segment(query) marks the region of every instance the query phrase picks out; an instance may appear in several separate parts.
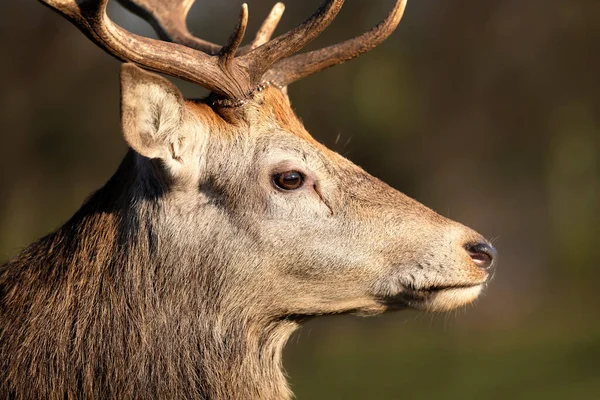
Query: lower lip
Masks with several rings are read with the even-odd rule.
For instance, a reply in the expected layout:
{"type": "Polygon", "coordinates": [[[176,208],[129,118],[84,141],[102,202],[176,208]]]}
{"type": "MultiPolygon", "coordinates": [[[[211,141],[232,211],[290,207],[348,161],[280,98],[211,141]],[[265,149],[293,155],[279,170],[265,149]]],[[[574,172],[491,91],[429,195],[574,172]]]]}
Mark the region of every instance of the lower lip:
{"type": "Polygon", "coordinates": [[[437,287],[421,289],[410,289],[406,290],[409,292],[426,293],[431,293],[431,294],[449,290],[454,290],[469,289],[482,286],[485,283],[483,282],[479,283],[466,285],[462,285],[442,287],[437,287]]]}

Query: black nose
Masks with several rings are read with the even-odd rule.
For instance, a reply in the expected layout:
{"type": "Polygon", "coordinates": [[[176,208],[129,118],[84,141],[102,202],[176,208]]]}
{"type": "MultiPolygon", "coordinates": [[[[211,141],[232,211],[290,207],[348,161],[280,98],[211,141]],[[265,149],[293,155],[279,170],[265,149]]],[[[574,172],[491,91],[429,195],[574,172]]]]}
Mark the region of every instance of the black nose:
{"type": "Polygon", "coordinates": [[[490,269],[494,266],[497,256],[497,252],[495,248],[487,243],[481,242],[467,245],[466,249],[474,262],[477,266],[483,269],[490,269]]]}

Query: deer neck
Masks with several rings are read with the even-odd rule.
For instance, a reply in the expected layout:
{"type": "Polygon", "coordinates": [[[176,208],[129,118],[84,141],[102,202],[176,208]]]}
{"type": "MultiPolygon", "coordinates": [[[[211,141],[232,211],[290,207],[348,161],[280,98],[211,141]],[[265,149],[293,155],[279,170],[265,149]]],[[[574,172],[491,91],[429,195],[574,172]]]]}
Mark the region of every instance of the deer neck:
{"type": "Polygon", "coordinates": [[[223,323],[219,322],[206,328],[206,332],[212,337],[201,340],[203,365],[202,375],[203,379],[202,385],[206,393],[206,398],[215,399],[288,399],[292,397],[286,381],[282,366],[282,350],[289,336],[297,327],[296,323],[290,321],[267,324],[247,321],[243,324],[238,320],[236,324],[231,321],[228,329],[221,326],[215,330],[215,326],[223,323]]]}
{"type": "MultiPolygon", "coordinates": [[[[172,224],[159,216],[171,213],[162,211],[166,189],[155,178],[149,184],[139,170],[131,175],[130,170],[137,167],[138,158],[130,152],[116,175],[117,184],[126,183],[122,191],[110,187],[110,192],[123,192],[136,188],[136,193],[126,194],[120,203],[122,212],[116,237],[128,237],[127,246],[113,253],[123,268],[129,269],[122,278],[132,280],[128,285],[137,302],[144,298],[144,304],[133,318],[138,320],[139,335],[147,338],[147,344],[131,342],[131,352],[145,352],[144,358],[157,364],[153,367],[162,372],[157,383],[152,376],[147,376],[148,382],[140,385],[155,386],[155,395],[164,390],[181,392],[185,398],[196,397],[208,399],[286,399],[292,398],[282,366],[282,352],[287,339],[299,327],[295,320],[265,316],[261,307],[250,307],[246,302],[252,295],[244,296],[237,284],[231,284],[226,273],[214,273],[225,270],[226,261],[213,256],[212,252],[219,243],[209,242],[201,238],[189,241],[183,239],[197,236],[196,228],[202,220],[209,217],[194,213],[199,220],[192,224],[193,230],[186,233],[178,223],[172,224]],[[129,181],[137,178],[137,184],[129,181]]],[[[143,375],[143,371],[136,371],[137,376],[143,375]]]]}
{"type": "MultiPolygon", "coordinates": [[[[20,309],[10,316],[15,322],[29,320],[27,333],[5,336],[22,338],[18,343],[0,342],[0,355],[11,374],[29,378],[16,380],[23,382],[39,380],[40,397],[51,396],[53,389],[49,387],[44,394],[45,376],[55,376],[66,392],[80,397],[148,397],[226,399],[251,399],[255,398],[286,399],[291,397],[282,369],[282,349],[287,339],[298,325],[292,321],[260,317],[258,310],[248,311],[243,299],[227,290],[227,284],[210,273],[221,266],[208,264],[201,245],[196,252],[182,250],[176,240],[163,237],[151,214],[156,213],[156,198],[160,196],[160,188],[155,187],[140,198],[133,198],[128,190],[133,187],[135,160],[130,153],[108,184],[93,196],[71,220],[56,232],[38,241],[0,269],[0,284],[19,288],[10,293],[24,298],[4,300],[31,305],[28,309],[20,309]],[[37,361],[39,377],[30,377],[30,372],[11,358],[20,353],[37,361]],[[34,346],[42,337],[45,347],[34,346]]],[[[26,385],[21,388],[13,388],[13,393],[27,393],[31,386],[26,385]]]]}

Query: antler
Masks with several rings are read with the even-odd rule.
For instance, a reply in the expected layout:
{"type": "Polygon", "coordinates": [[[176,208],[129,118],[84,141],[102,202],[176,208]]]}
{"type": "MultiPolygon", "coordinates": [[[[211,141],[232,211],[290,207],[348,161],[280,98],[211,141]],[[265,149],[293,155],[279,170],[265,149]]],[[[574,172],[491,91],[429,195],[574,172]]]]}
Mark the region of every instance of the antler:
{"type": "Polygon", "coordinates": [[[246,99],[251,90],[250,81],[247,77],[246,69],[238,63],[225,63],[221,62],[227,55],[212,56],[204,52],[182,45],[142,37],[127,31],[112,22],[106,14],[106,7],[108,0],[40,0],[45,4],[64,15],[94,42],[109,53],[122,60],[133,62],[147,69],[184,79],[205,87],[217,94],[229,99],[246,99]]]}
{"type": "MultiPolygon", "coordinates": [[[[169,1],[159,0],[118,0],[124,7],[148,21],[157,33],[160,39],[184,45],[204,52],[210,55],[216,55],[222,50],[220,46],[193,36],[188,30],[186,22],[189,11],[195,0],[173,0],[169,1]]],[[[238,55],[244,54],[268,41],[273,33],[285,9],[283,3],[276,3],[261,27],[251,45],[245,46],[238,50],[238,55]]]]}
{"type": "Polygon", "coordinates": [[[228,104],[237,105],[249,99],[257,88],[268,82],[281,87],[310,74],[353,58],[374,47],[390,35],[400,21],[406,0],[398,0],[389,17],[370,31],[358,37],[333,46],[299,55],[292,56],[321,33],[333,21],[345,0],[326,0],[312,16],[296,28],[274,39],[270,39],[284,11],[283,3],[277,3],[261,27],[252,43],[240,48],[247,26],[248,16],[247,4],[243,4],[237,26],[226,45],[222,47],[195,37],[188,32],[186,18],[194,0],[119,0],[123,5],[149,22],[162,40],[150,39],[133,34],[113,23],[106,14],[107,0],[39,0],[65,16],[97,44],[109,53],[122,60],[133,62],[147,69],[184,79],[205,87],[226,100],[228,104]]]}
{"type": "Polygon", "coordinates": [[[274,83],[278,86],[284,87],[291,83],[314,73],[355,58],[381,44],[396,28],[402,18],[406,5],[406,0],[397,0],[388,17],[369,31],[355,38],[318,50],[292,56],[281,61],[265,74],[264,79],[274,83]]]}
{"type": "Polygon", "coordinates": [[[255,48],[261,46],[269,41],[277,26],[283,14],[285,7],[283,3],[280,2],[275,4],[270,13],[267,17],[258,31],[253,41],[250,46],[250,50],[255,48]]]}

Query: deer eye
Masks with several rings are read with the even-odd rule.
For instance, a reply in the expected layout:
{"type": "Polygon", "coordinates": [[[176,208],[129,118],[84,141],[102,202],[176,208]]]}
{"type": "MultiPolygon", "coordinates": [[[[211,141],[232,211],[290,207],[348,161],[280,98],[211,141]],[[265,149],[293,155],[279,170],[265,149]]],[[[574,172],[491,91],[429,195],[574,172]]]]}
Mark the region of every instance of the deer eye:
{"type": "Polygon", "coordinates": [[[280,173],[273,175],[273,182],[276,187],[280,189],[288,191],[295,190],[301,187],[304,182],[304,175],[297,171],[285,171],[287,172],[280,173]]]}

